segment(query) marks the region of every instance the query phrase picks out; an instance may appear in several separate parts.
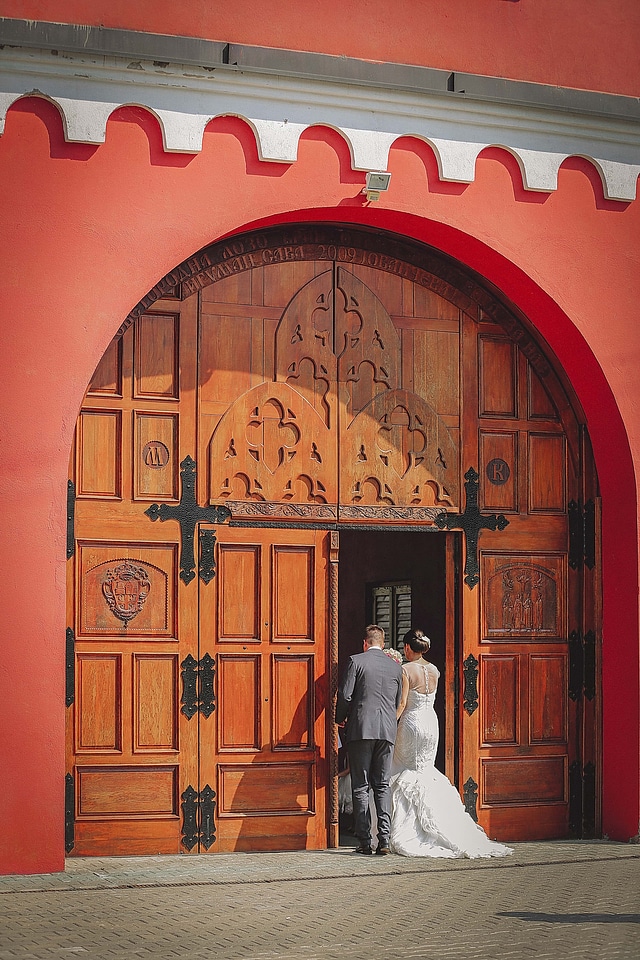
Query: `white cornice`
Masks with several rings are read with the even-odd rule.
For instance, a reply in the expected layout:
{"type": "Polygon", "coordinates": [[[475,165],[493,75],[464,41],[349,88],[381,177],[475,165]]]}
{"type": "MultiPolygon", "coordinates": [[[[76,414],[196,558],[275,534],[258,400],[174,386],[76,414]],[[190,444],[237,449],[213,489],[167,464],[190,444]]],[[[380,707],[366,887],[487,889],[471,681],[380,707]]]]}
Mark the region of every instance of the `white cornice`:
{"type": "Polygon", "coordinates": [[[159,64],[108,56],[68,54],[5,47],[0,53],[0,134],[8,108],[23,95],[38,95],[58,104],[67,141],[91,144],[104,143],[108,116],[121,105],[139,105],[157,116],[166,152],[195,153],[201,151],[205,126],[215,116],[232,115],[245,119],[254,130],[260,160],[295,163],[300,135],[309,126],[323,124],[339,131],[349,146],[354,170],[387,170],[389,147],[400,137],[412,136],[432,145],[442,180],[465,183],[474,181],[476,158],[488,146],[504,147],[517,159],[526,190],[548,192],[557,189],[558,168],[568,156],[586,157],[600,173],[606,199],[633,201],[640,168],[640,125],[636,121],[563,111],[544,107],[461,99],[436,93],[394,90],[345,82],[286,77],[228,66],[209,68],[159,64]]]}

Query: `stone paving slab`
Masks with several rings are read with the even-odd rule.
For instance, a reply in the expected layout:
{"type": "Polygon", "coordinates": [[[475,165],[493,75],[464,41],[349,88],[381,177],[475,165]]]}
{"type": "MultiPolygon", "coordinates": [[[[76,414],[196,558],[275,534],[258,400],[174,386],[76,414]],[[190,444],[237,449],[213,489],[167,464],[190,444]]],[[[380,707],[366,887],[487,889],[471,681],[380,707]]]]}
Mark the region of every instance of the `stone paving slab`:
{"type": "Polygon", "coordinates": [[[640,847],[606,842],[517,843],[514,857],[485,861],[411,860],[395,856],[363,858],[344,848],[334,851],[170,857],[69,859],[64,875],[0,878],[0,960],[45,960],[75,956],[101,960],[174,960],[383,960],[464,958],[468,960],[637,960],[640,956],[640,847]]]}
{"type": "Polygon", "coordinates": [[[256,883],[260,882],[386,875],[463,870],[510,869],[526,864],[531,866],[597,860],[640,859],[640,846],[606,841],[558,841],[513,844],[515,855],[505,858],[470,860],[436,860],[425,858],[405,858],[392,855],[385,858],[357,856],[348,845],[334,850],[275,853],[249,853],[145,857],[67,858],[64,873],[23,876],[0,876],[0,893],[57,890],[101,889],[128,887],[256,883]]]}

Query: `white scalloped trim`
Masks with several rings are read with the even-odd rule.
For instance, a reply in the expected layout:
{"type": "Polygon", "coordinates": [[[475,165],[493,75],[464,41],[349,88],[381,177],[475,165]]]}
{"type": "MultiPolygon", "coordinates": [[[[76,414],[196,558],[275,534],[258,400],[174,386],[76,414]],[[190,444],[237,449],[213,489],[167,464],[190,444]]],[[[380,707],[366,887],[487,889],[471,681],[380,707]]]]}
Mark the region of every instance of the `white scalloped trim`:
{"type": "Polygon", "coordinates": [[[579,156],[591,161],[601,178],[607,200],[634,201],[640,168],[640,124],[543,108],[465,100],[450,96],[384,89],[332,81],[307,80],[224,68],[158,67],[152,63],[109,57],[68,55],[6,47],[0,54],[0,135],[8,108],[22,96],[39,95],[58,105],[67,142],[97,144],[105,142],[107,120],[113,111],[124,105],[137,105],[150,111],[158,119],[166,152],[191,154],[201,151],[206,124],[216,116],[232,115],[244,119],[253,129],[261,161],[292,163],[297,159],[298,141],[305,128],[320,124],[338,130],[349,147],[353,170],[386,171],[390,147],[399,137],[412,136],[430,145],[435,155],[441,180],[469,184],[475,179],[476,159],[482,150],[492,145],[506,149],[517,159],[525,190],[544,192],[556,191],[559,167],[567,157],[579,156]]]}

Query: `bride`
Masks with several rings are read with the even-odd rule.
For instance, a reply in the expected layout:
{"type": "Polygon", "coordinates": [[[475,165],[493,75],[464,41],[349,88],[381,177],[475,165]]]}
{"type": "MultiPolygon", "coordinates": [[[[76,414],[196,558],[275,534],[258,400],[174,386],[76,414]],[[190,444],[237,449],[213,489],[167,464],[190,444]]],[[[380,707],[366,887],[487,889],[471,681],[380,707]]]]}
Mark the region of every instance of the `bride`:
{"type": "Polygon", "coordinates": [[[391,784],[392,810],[390,849],[397,854],[414,857],[470,858],[507,856],[513,852],[511,848],[491,840],[466,812],[457,791],[447,778],[434,767],[439,738],[438,721],[434,708],[439,672],[435,666],[422,658],[430,648],[430,641],[421,630],[411,630],[404,636],[404,654],[402,699],[398,710],[399,721],[394,753],[391,784]]]}

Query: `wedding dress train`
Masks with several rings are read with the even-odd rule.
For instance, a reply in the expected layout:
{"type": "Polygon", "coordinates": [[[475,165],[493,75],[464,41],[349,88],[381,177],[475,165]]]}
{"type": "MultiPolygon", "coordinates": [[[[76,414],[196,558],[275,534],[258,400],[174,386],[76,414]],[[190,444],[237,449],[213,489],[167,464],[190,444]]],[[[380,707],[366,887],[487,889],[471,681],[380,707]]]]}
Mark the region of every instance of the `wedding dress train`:
{"type": "MultiPolygon", "coordinates": [[[[391,781],[392,809],[390,848],[394,853],[412,857],[464,858],[501,857],[514,852],[509,847],[490,840],[480,826],[467,814],[457,791],[447,778],[435,768],[434,763],[439,739],[438,720],[434,708],[435,692],[422,693],[410,688],[405,709],[400,718],[394,753],[394,764],[391,781]]],[[[429,689],[429,677],[425,663],[425,686],[429,689]]]]}

